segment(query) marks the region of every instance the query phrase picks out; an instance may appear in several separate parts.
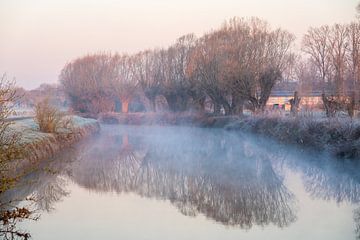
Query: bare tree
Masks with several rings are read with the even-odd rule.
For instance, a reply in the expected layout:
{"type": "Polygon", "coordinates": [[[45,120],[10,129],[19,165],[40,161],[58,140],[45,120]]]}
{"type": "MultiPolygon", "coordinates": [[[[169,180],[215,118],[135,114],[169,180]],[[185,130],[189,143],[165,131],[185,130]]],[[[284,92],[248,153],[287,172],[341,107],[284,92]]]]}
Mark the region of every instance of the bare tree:
{"type": "Polygon", "coordinates": [[[298,80],[299,86],[299,91],[301,95],[305,95],[310,94],[315,91],[321,91],[323,88],[323,84],[322,80],[318,74],[318,69],[312,58],[303,59],[299,58],[296,63],[295,70],[295,74],[294,79],[298,80]]]}
{"type": "Polygon", "coordinates": [[[113,76],[110,76],[110,82],[111,88],[115,96],[119,98],[121,102],[122,106],[122,112],[127,113],[129,109],[129,104],[133,96],[137,87],[137,84],[135,76],[134,62],[134,58],[127,55],[114,55],[111,59],[110,67],[110,71],[114,70],[113,72],[113,76]]]}
{"type": "Polygon", "coordinates": [[[134,56],[134,72],[136,80],[141,87],[145,95],[150,102],[151,107],[151,111],[156,111],[156,98],[160,92],[161,82],[161,78],[159,77],[159,73],[161,66],[160,58],[159,56],[161,51],[157,50],[152,51],[148,50],[149,51],[140,52],[134,56]]]}
{"type": "Polygon", "coordinates": [[[155,98],[161,94],[165,99],[171,111],[183,111],[189,109],[188,103],[193,103],[197,109],[204,109],[206,98],[210,98],[214,106],[214,112],[218,114],[222,107],[226,115],[233,114],[241,114],[246,102],[255,113],[263,111],[272,89],[276,82],[280,81],[284,72],[292,64],[293,58],[291,51],[291,46],[294,39],[293,35],[280,29],[271,30],[265,21],[255,18],[247,20],[238,18],[234,18],[227,22],[219,29],[211,32],[198,39],[192,34],[183,36],[167,49],[144,51],[132,56],[124,55],[110,55],[102,54],[86,56],[70,63],[63,69],[60,79],[75,108],[80,111],[97,113],[113,109],[114,99],[121,99],[123,112],[127,112],[129,103],[134,94],[137,85],[139,85],[150,102],[152,111],[156,110],[155,98]]]}
{"type": "Polygon", "coordinates": [[[351,89],[353,90],[354,94],[355,102],[359,102],[360,84],[360,23],[358,22],[352,22],[348,27],[348,40],[349,46],[347,54],[347,59],[351,76],[351,80],[352,84],[351,89]]]}
{"type": "Polygon", "coordinates": [[[346,94],[345,81],[346,59],[346,53],[348,49],[347,34],[348,36],[348,29],[346,25],[335,24],[331,29],[329,37],[329,45],[331,60],[331,65],[333,68],[334,72],[335,94],[339,96],[343,96],[346,94]]]}
{"type": "Polygon", "coordinates": [[[197,45],[192,54],[190,71],[193,78],[197,80],[197,84],[198,88],[208,96],[212,101],[214,105],[214,113],[219,115],[222,105],[224,108],[226,114],[229,114],[230,108],[230,104],[227,98],[228,92],[227,88],[222,80],[221,71],[221,61],[223,57],[221,54],[221,49],[219,46],[219,41],[221,41],[221,33],[212,32],[214,33],[205,35],[197,41],[197,45]]]}
{"type": "Polygon", "coordinates": [[[302,43],[302,50],[309,55],[312,61],[316,65],[319,74],[322,81],[322,87],[323,93],[325,90],[325,84],[328,79],[330,68],[330,59],[329,40],[330,30],[329,26],[324,25],[318,28],[310,28],[303,38],[302,43]]]}
{"type": "Polygon", "coordinates": [[[267,22],[254,18],[245,23],[243,19],[233,19],[228,27],[229,30],[234,37],[231,45],[236,48],[229,56],[235,56],[232,61],[234,70],[229,72],[235,73],[231,82],[233,93],[233,99],[234,107],[239,104],[235,100],[247,100],[253,112],[263,111],[272,89],[275,84],[282,78],[282,74],[289,66],[293,61],[293,55],[291,52],[291,46],[294,39],[293,35],[280,29],[273,30],[269,29],[267,22]]]}
{"type": "Polygon", "coordinates": [[[22,149],[19,144],[20,139],[21,135],[18,133],[13,133],[9,130],[12,123],[11,121],[8,121],[8,117],[14,112],[12,105],[16,99],[16,94],[15,85],[14,81],[8,80],[6,75],[4,73],[0,78],[0,194],[9,188],[14,181],[16,180],[17,176],[8,176],[7,173],[9,163],[13,160],[22,157],[23,153],[22,149]]]}
{"type": "Polygon", "coordinates": [[[189,76],[187,73],[187,67],[190,61],[191,52],[195,45],[196,38],[193,34],[189,34],[179,38],[174,45],[167,49],[166,53],[165,64],[165,77],[162,83],[161,93],[166,99],[169,106],[170,110],[175,111],[182,111],[186,110],[189,98],[190,98],[189,91],[190,84],[189,81],[189,76]]]}
{"type": "Polygon", "coordinates": [[[111,65],[111,55],[103,54],[97,54],[93,55],[89,55],[75,60],[67,64],[62,70],[59,79],[64,88],[64,90],[70,99],[73,110],[83,113],[89,113],[92,115],[96,115],[101,112],[112,111],[114,108],[114,99],[112,98],[110,80],[115,77],[113,65],[111,65]]]}
{"type": "MultiPolygon", "coordinates": [[[[349,89],[353,89],[353,91],[358,92],[359,58],[359,40],[359,28],[358,24],[354,23],[353,24],[347,25],[336,24],[331,27],[325,26],[318,28],[310,28],[303,40],[303,50],[310,55],[310,59],[315,63],[322,79],[323,85],[323,93],[322,98],[327,116],[334,116],[338,110],[353,109],[355,106],[358,93],[351,93],[351,97],[349,97],[349,89]],[[325,89],[329,90],[331,95],[326,97],[325,89]],[[350,76],[351,85],[347,84],[347,76],[350,76]],[[325,86],[325,82],[328,82],[326,89],[325,86]]],[[[347,112],[351,113],[354,111],[349,111],[347,112]]]]}

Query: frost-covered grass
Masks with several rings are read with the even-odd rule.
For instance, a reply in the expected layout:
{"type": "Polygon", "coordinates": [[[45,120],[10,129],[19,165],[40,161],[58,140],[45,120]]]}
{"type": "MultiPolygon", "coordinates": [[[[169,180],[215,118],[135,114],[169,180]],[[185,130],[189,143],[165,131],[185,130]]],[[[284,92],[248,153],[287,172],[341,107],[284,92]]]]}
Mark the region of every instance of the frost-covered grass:
{"type": "Polygon", "coordinates": [[[6,133],[10,135],[16,134],[20,136],[19,147],[23,148],[25,153],[24,159],[37,160],[50,157],[63,148],[77,141],[86,136],[98,131],[100,127],[97,121],[93,119],[86,119],[76,116],[67,116],[64,118],[71,118],[71,129],[60,129],[55,133],[45,133],[40,131],[38,125],[34,119],[26,119],[14,121],[8,128],[6,133]]]}
{"type": "Polygon", "coordinates": [[[301,117],[294,117],[259,116],[255,117],[246,117],[238,120],[227,125],[225,129],[240,130],[260,134],[269,137],[274,138],[284,143],[294,144],[311,149],[322,151],[328,151],[337,157],[348,158],[360,158],[360,122],[357,120],[352,120],[349,118],[323,118],[301,117]]]}
{"type": "Polygon", "coordinates": [[[84,126],[88,124],[93,124],[97,122],[97,120],[88,118],[85,118],[77,116],[71,116],[72,120],[75,125],[75,127],[79,127],[84,126]]]}
{"type": "Polygon", "coordinates": [[[266,114],[253,116],[248,114],[241,116],[215,116],[208,114],[190,113],[142,113],[120,114],[111,113],[105,114],[100,117],[100,121],[107,123],[137,125],[182,125],[215,128],[225,128],[229,130],[239,130],[258,134],[275,139],[286,144],[293,144],[301,147],[319,151],[327,151],[338,157],[345,158],[360,159],[360,121],[351,119],[344,113],[340,112],[336,118],[327,118],[322,112],[306,113],[299,113],[298,117],[293,117],[289,114],[285,115],[281,113],[271,112],[266,114]]]}
{"type": "MultiPolygon", "coordinates": [[[[17,133],[21,134],[21,140],[20,144],[32,143],[35,141],[43,140],[54,135],[55,134],[49,133],[44,133],[39,130],[39,126],[38,125],[35,121],[34,119],[24,119],[22,120],[18,120],[14,122],[10,126],[8,130],[9,135],[10,134],[17,133]]],[[[65,118],[71,118],[72,126],[72,128],[76,130],[93,124],[97,124],[97,121],[93,119],[84,118],[76,116],[68,116],[65,118]]],[[[59,129],[59,133],[67,133],[71,130],[67,129],[59,129]]]]}
{"type": "Polygon", "coordinates": [[[8,117],[25,117],[34,116],[34,109],[32,108],[28,108],[14,107],[13,110],[12,114],[8,117]]]}

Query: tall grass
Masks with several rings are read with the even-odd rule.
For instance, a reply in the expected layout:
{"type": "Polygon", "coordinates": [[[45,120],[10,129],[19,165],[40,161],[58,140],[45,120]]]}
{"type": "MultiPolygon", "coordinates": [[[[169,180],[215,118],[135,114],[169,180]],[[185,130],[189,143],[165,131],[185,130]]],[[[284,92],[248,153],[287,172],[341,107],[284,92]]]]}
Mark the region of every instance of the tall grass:
{"type": "Polygon", "coordinates": [[[65,118],[65,113],[62,112],[57,108],[49,103],[48,99],[43,100],[45,101],[36,104],[35,109],[35,120],[38,125],[41,132],[50,133],[59,133],[61,128],[62,129],[66,128],[66,129],[70,128],[71,124],[71,120],[69,118],[65,118]]]}

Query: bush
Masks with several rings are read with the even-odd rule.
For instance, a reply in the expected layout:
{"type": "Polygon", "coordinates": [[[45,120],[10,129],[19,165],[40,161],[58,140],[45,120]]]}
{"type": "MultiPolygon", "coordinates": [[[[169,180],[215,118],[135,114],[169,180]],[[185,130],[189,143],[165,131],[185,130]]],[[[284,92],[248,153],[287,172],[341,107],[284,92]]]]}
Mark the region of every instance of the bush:
{"type": "Polygon", "coordinates": [[[71,120],[67,118],[64,118],[65,114],[57,109],[56,107],[50,105],[48,99],[47,99],[35,105],[35,120],[38,125],[41,132],[50,133],[59,133],[60,128],[69,128],[70,124],[71,124],[71,120]]]}
{"type": "Polygon", "coordinates": [[[8,171],[11,160],[22,158],[23,150],[18,144],[21,136],[21,134],[10,131],[10,125],[13,123],[7,119],[14,112],[12,108],[12,103],[17,99],[16,95],[15,84],[13,81],[8,80],[5,74],[0,77],[0,194],[11,187],[15,182],[18,176],[9,176],[8,171]]]}

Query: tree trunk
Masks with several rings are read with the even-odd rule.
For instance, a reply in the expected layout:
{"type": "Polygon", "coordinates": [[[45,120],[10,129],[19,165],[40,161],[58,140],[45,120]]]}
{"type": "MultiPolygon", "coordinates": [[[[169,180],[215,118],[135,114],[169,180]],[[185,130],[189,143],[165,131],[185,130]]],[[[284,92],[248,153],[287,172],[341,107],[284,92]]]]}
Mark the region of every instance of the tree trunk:
{"type": "Polygon", "coordinates": [[[236,94],[233,94],[231,107],[232,111],[232,115],[233,114],[243,115],[243,111],[244,103],[243,99],[236,94]]]}
{"type": "Polygon", "coordinates": [[[296,116],[299,110],[299,107],[301,99],[298,95],[298,93],[296,90],[294,93],[294,97],[291,99],[290,100],[291,107],[290,111],[293,116],[296,116]]]}
{"type": "Polygon", "coordinates": [[[150,102],[150,105],[151,111],[156,112],[156,98],[149,98],[150,102]]]}
{"type": "Polygon", "coordinates": [[[163,95],[165,98],[168,105],[170,111],[175,112],[177,111],[176,104],[176,99],[177,97],[173,94],[163,94],[163,95]]]}
{"type": "Polygon", "coordinates": [[[225,115],[227,116],[232,114],[231,108],[229,104],[227,103],[223,103],[225,104],[222,104],[225,111],[225,115]]]}
{"type": "Polygon", "coordinates": [[[203,112],[205,111],[205,105],[206,97],[203,97],[199,99],[198,102],[199,110],[203,112]]]}
{"type": "Polygon", "coordinates": [[[350,117],[353,118],[355,113],[355,93],[351,93],[353,94],[350,97],[349,102],[347,106],[347,110],[350,117]]]}
{"type": "Polygon", "coordinates": [[[124,100],[120,103],[122,103],[122,110],[121,108],[122,112],[123,113],[128,113],[129,107],[129,101],[128,100],[124,100]]]}
{"type": "Polygon", "coordinates": [[[213,105],[214,103],[214,112],[212,112],[216,115],[220,115],[221,107],[221,105],[217,103],[214,102],[213,105]]]}
{"type": "Polygon", "coordinates": [[[234,108],[233,113],[241,116],[243,115],[244,103],[238,103],[234,108]]]}

